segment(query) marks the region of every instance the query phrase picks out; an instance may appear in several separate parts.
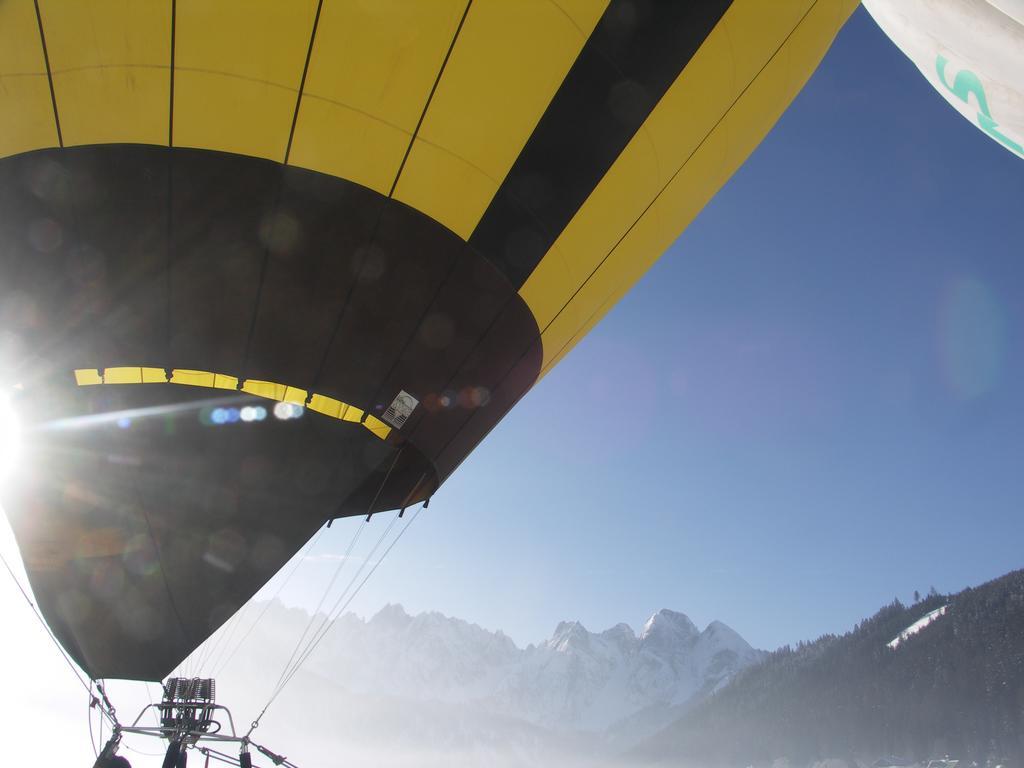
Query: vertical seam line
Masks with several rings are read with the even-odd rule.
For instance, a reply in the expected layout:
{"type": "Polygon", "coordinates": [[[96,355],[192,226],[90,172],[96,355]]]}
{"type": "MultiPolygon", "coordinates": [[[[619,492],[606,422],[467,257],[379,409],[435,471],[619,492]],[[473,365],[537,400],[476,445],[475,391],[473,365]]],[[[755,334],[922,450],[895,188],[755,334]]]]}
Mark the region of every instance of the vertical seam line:
{"type": "Polygon", "coordinates": [[[392,198],[419,131],[421,127],[440,81],[442,77],[465,22],[473,0],[468,1],[437,75],[429,93],[420,116],[411,137],[388,194],[388,198],[392,198]]]}
{"type": "Polygon", "coordinates": [[[168,128],[168,147],[173,147],[174,104],[175,96],[175,61],[176,39],[176,6],[177,0],[171,0],[170,44],[170,64],[169,87],[169,105],[168,128]]]}
{"type": "Polygon", "coordinates": [[[45,37],[39,4],[38,0],[34,0],[34,4],[43,56],[46,69],[49,88],[58,143],[61,148],[64,147],[54,86],[45,37]]]}
{"type": "Polygon", "coordinates": [[[323,0],[319,0],[316,11],[312,27],[310,39],[296,99],[295,107],[283,162],[286,166],[288,164],[298,117],[303,96],[304,89],[315,41],[322,8],[323,0]]]}

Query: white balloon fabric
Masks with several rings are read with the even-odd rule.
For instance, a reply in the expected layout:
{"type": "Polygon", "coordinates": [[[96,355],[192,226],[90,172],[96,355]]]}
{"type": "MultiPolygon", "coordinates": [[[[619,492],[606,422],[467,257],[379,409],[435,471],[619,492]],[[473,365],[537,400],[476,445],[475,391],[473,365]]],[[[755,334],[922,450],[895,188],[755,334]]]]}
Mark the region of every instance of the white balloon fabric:
{"type": "Polygon", "coordinates": [[[889,38],[908,56],[939,93],[966,118],[992,139],[1019,157],[1024,158],[1024,0],[863,0],[863,4],[889,38]]]}

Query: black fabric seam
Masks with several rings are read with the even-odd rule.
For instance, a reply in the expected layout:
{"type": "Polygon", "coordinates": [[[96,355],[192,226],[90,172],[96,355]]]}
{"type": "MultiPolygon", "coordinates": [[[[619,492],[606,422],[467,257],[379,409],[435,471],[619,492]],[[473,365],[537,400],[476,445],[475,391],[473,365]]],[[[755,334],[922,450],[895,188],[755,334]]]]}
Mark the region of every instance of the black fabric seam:
{"type": "Polygon", "coordinates": [[[436,91],[458,39],[472,4],[472,0],[467,0],[467,3],[456,29],[450,44],[424,105],[392,184],[387,197],[392,198],[416,139],[436,91]]]}
{"type": "Polygon", "coordinates": [[[41,13],[38,0],[34,0],[34,4],[43,56],[46,69],[55,125],[58,140],[58,144],[62,149],[64,146],[60,123],[57,103],[48,53],[41,13]]]}
{"type": "Polygon", "coordinates": [[[295,106],[283,162],[286,166],[288,164],[301,104],[309,67],[314,46],[323,4],[323,0],[319,0],[315,14],[308,47],[297,94],[295,106]]]}
{"type": "MultiPolygon", "coordinates": [[[[153,530],[152,524],[144,504],[140,503],[139,508],[147,527],[148,534],[153,545],[160,571],[161,579],[164,585],[172,611],[178,624],[179,630],[186,645],[190,645],[192,641],[186,629],[165,572],[161,550],[153,530]]],[[[133,485],[136,495],[141,501],[143,497],[137,485],[133,485]]]]}
{"type": "Polygon", "coordinates": [[[165,341],[166,355],[164,359],[169,364],[171,360],[173,337],[173,306],[172,302],[173,288],[174,239],[174,192],[173,177],[174,159],[173,140],[175,85],[176,23],[176,10],[177,0],[171,0],[169,79],[168,149],[167,154],[167,186],[166,217],[167,221],[166,242],[166,265],[165,290],[166,294],[165,325],[165,341]]]}
{"type": "Polygon", "coordinates": [[[177,0],[171,0],[170,41],[170,61],[169,84],[169,106],[168,129],[168,147],[173,147],[174,104],[175,94],[175,63],[176,41],[176,8],[177,0]]]}
{"type": "MultiPolygon", "coordinates": [[[[414,323],[412,332],[408,336],[402,345],[387,373],[382,377],[381,382],[370,401],[371,407],[384,404],[376,402],[384,393],[384,388],[400,365],[407,350],[419,331],[423,322],[435,306],[439,295],[465,257],[465,250],[462,250],[458,256],[452,260],[446,273],[439,283],[432,296],[414,323]]],[[[402,428],[397,428],[395,432],[400,432],[402,428]]]]}

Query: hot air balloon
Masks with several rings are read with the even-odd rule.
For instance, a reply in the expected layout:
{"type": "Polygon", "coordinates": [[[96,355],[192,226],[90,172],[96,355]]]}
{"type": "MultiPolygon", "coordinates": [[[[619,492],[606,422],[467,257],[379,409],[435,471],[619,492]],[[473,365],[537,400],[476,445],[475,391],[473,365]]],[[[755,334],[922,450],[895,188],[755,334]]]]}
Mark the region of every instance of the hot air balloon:
{"type": "Polygon", "coordinates": [[[856,4],[853,0],[663,0],[319,0],[7,0],[0,9],[0,370],[22,428],[21,460],[1,495],[42,613],[59,642],[90,677],[159,681],[242,605],[325,523],[337,517],[372,514],[424,502],[527,391],[569,351],[664,251],[763,138],[808,78],[856,4]]]}
{"type": "Polygon", "coordinates": [[[987,136],[1019,157],[1024,157],[1024,7],[1024,0],[864,0],[864,5],[882,29],[909,58],[944,99],[987,136]]]}

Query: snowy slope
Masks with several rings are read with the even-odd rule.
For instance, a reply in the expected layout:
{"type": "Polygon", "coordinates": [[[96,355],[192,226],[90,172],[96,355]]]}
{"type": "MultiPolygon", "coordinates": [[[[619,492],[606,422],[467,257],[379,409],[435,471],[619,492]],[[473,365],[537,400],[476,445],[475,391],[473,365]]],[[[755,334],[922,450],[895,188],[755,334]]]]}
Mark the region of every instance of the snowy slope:
{"type": "Polygon", "coordinates": [[[928,613],[902,631],[894,639],[887,643],[887,646],[892,649],[897,649],[901,643],[905,641],[910,637],[916,634],[939,618],[947,613],[948,605],[944,605],[928,613]]]}

